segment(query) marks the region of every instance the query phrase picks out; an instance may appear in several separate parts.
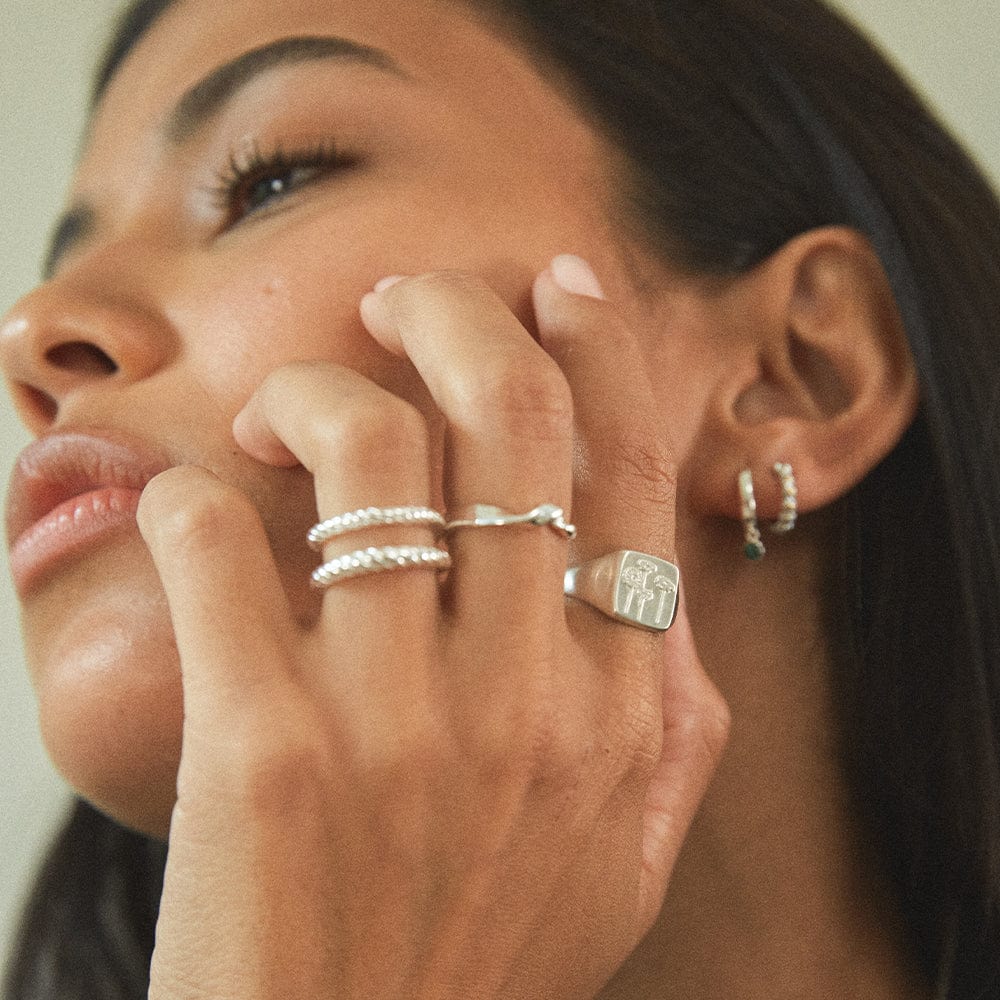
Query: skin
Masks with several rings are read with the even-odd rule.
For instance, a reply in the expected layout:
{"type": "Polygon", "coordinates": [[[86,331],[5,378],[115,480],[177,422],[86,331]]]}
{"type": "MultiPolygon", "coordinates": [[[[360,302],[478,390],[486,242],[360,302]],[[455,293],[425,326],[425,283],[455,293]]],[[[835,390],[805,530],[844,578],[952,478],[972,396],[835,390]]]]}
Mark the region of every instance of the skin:
{"type": "MultiPolygon", "coordinates": [[[[151,997],[612,996],[916,996],[890,906],[860,849],[834,759],[819,598],[828,507],[895,444],[916,407],[915,379],[885,280],[863,239],[834,228],[802,235],[755,272],[723,287],[676,273],[614,224],[618,157],[519,50],[451,5],[411,1],[178,4],[142,41],[117,75],[94,117],[71,197],[94,202],[103,220],[0,327],[4,367],[25,421],[36,434],[77,428],[128,434],[161,450],[173,467],[146,487],[138,525],[60,566],[24,596],[24,629],[48,749],[73,785],[122,821],[169,839],[171,848],[151,997]],[[447,583],[421,571],[352,581],[319,595],[306,585],[317,558],[302,542],[310,523],[359,506],[429,502],[453,512],[478,501],[524,511],[546,500],[564,505],[581,532],[573,550],[549,531],[457,534],[447,583]],[[180,149],[158,130],[182,93],[216,66],[262,43],[294,34],[343,36],[390,52],[407,79],[353,63],[288,66],[256,81],[180,149]],[[665,639],[621,626],[560,595],[564,565],[628,546],[678,560],[684,572],[684,608],[665,639]],[[263,149],[329,141],[361,157],[358,166],[315,179],[245,219],[217,209],[203,192],[250,139],[263,149]],[[806,523],[759,567],[741,566],[736,474],[751,463],[763,519],[776,516],[781,491],[765,471],[779,458],[795,465],[806,523]],[[734,740],[707,796],[730,722],[734,740]],[[379,278],[410,276],[372,293],[379,278]]],[[[391,541],[429,543],[423,529],[406,529],[391,541]]]]}

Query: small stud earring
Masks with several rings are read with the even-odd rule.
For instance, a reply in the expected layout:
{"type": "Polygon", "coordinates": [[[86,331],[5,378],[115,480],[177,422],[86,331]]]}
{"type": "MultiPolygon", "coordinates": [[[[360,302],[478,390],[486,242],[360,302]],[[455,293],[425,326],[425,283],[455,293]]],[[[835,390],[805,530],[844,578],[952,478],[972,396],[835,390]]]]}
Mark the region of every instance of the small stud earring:
{"type": "Polygon", "coordinates": [[[744,554],[748,560],[755,561],[762,559],[766,552],[759,529],[756,512],[757,508],[754,492],[752,472],[747,468],[739,474],[738,482],[741,505],[741,514],[744,526],[744,554]]]}

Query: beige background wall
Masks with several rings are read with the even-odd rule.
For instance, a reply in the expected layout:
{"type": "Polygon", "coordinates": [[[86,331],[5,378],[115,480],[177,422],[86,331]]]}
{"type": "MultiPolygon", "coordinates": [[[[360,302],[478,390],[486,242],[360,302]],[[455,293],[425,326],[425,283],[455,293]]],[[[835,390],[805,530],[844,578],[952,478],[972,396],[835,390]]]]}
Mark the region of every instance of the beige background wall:
{"type": "MultiPolygon", "coordinates": [[[[0,0],[0,310],[4,310],[35,281],[42,245],[61,200],[79,132],[85,82],[105,27],[120,0],[0,0]]],[[[990,0],[843,0],[842,6],[871,28],[924,90],[996,180],[1000,181],[1000,86],[996,73],[1000,36],[1000,3],[990,0]]],[[[12,917],[23,894],[34,861],[64,803],[66,793],[46,761],[35,732],[34,708],[18,647],[15,603],[5,574],[0,581],[0,952],[6,951],[12,917]]],[[[4,476],[24,437],[5,402],[0,405],[0,463],[4,476]]]]}

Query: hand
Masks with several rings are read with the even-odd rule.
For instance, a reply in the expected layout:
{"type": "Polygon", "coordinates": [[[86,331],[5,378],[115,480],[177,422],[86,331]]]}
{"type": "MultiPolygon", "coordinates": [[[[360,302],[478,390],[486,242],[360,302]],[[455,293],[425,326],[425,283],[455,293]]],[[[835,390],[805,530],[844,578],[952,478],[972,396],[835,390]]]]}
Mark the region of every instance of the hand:
{"type": "MultiPolygon", "coordinates": [[[[659,911],[673,863],[726,739],[727,709],[700,667],[683,608],[665,636],[622,625],[561,594],[568,543],[548,528],[463,530],[449,540],[455,566],[443,583],[429,570],[402,571],[344,581],[326,591],[319,623],[305,632],[291,615],[261,523],[247,497],[198,467],[182,467],[158,476],[144,492],[138,519],[168,596],[182,665],[185,705],[183,748],[150,995],[155,1000],[404,1000],[592,997],[636,945],[659,911]]],[[[546,270],[533,288],[540,347],[497,296],[475,277],[448,273],[408,278],[363,300],[362,316],[373,337],[414,364],[447,423],[445,497],[449,510],[486,502],[520,513],[548,501],[570,510],[579,533],[575,562],[627,547],[673,558],[674,487],[653,394],[636,341],[606,301],[563,291],[546,270]]],[[[322,518],[360,507],[431,503],[428,425],[416,409],[351,370],[328,364],[293,364],[268,377],[237,422],[240,443],[262,461],[298,460],[313,474],[322,518]]]]}

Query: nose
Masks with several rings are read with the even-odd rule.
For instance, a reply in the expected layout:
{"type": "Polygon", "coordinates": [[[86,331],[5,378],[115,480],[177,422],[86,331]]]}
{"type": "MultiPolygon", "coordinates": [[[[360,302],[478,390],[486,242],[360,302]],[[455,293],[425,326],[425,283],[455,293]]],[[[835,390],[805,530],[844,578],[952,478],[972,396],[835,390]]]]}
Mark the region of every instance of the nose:
{"type": "Polygon", "coordinates": [[[29,430],[38,435],[61,421],[73,420],[73,408],[95,392],[115,390],[151,376],[169,360],[173,342],[167,322],[150,301],[145,301],[135,288],[125,289],[123,278],[129,271],[118,271],[117,276],[79,275],[50,280],[20,300],[0,323],[0,362],[19,415],[29,430]]]}

